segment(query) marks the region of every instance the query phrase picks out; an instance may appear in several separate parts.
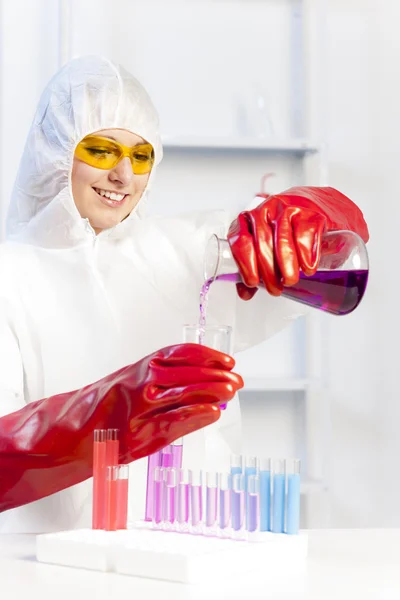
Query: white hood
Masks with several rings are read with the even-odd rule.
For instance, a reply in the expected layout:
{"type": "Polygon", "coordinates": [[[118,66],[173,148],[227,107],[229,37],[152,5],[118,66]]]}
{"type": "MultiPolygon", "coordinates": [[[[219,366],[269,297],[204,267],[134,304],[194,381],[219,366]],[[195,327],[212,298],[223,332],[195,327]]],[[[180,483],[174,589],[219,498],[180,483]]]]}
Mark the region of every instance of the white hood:
{"type": "Polygon", "coordinates": [[[129,217],[119,225],[101,234],[113,238],[125,236],[131,228],[131,223],[142,214],[147,194],[162,154],[158,115],[145,89],[133,76],[121,67],[101,57],[90,56],[72,60],[54,76],[42,94],[26,143],[13,191],[7,219],[6,233],[7,238],[49,248],[64,248],[79,244],[87,237],[87,222],[81,218],[74,203],[71,188],[71,175],[74,152],[77,144],[87,135],[102,129],[120,128],[125,129],[142,137],[153,145],[155,153],[155,163],[144,195],[129,217]]]}

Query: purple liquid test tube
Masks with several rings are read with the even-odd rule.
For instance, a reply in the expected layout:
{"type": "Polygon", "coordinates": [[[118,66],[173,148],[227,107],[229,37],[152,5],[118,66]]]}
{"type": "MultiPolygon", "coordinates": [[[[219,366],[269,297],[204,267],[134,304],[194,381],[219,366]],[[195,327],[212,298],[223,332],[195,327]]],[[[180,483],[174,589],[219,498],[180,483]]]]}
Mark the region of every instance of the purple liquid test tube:
{"type": "Polygon", "coordinates": [[[176,469],[181,469],[182,467],[182,460],[183,442],[183,438],[179,438],[179,439],[173,442],[170,447],[171,448],[172,456],[172,464],[171,466],[176,469]]]}
{"type": "Polygon", "coordinates": [[[188,528],[190,510],[190,471],[184,469],[178,470],[177,504],[177,508],[176,510],[177,516],[177,520],[179,524],[180,529],[186,531],[188,528]]]}
{"type": "Polygon", "coordinates": [[[190,472],[190,486],[191,508],[191,530],[193,533],[197,533],[201,531],[202,525],[202,475],[201,471],[199,472],[190,472]]]}
{"type": "Polygon", "coordinates": [[[219,476],[219,518],[218,522],[220,531],[223,534],[228,531],[230,527],[231,515],[231,482],[232,476],[228,473],[220,473],[219,476]]]}
{"type": "Polygon", "coordinates": [[[173,458],[172,447],[173,446],[169,445],[167,446],[161,450],[161,466],[165,468],[168,468],[173,467],[173,458]]]}
{"type": "Polygon", "coordinates": [[[175,522],[176,516],[176,507],[177,485],[177,473],[176,469],[172,468],[164,469],[164,513],[163,517],[164,525],[168,527],[173,526],[175,522]]]}
{"type": "Polygon", "coordinates": [[[152,522],[155,527],[160,527],[162,523],[163,517],[164,493],[164,471],[162,467],[155,467],[153,475],[153,511],[152,522]]]}
{"type": "Polygon", "coordinates": [[[246,515],[246,527],[247,531],[253,533],[259,531],[260,525],[260,494],[259,477],[254,475],[249,475],[247,482],[247,492],[246,515]]]}
{"type": "Polygon", "coordinates": [[[212,473],[208,472],[206,475],[206,528],[214,530],[217,522],[217,512],[218,482],[218,478],[217,473],[212,473]]]}
{"type": "Polygon", "coordinates": [[[145,521],[153,521],[153,512],[154,490],[154,471],[156,467],[161,467],[161,450],[148,457],[147,479],[146,494],[145,517],[145,521]]]}
{"type": "Polygon", "coordinates": [[[232,528],[234,532],[238,533],[242,531],[244,523],[245,499],[244,484],[245,486],[245,479],[244,475],[237,474],[232,476],[231,516],[232,528]]]}

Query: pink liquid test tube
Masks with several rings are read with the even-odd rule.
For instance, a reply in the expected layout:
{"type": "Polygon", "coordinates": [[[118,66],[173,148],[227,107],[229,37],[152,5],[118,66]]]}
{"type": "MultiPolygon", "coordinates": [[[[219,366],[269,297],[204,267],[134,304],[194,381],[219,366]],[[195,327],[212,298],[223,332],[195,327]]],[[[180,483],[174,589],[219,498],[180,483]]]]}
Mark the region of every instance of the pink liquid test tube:
{"type": "Polygon", "coordinates": [[[202,528],[202,492],[203,494],[202,485],[202,472],[196,472],[190,471],[190,499],[191,517],[190,521],[191,529],[192,533],[200,533],[202,528]]]}
{"type": "Polygon", "coordinates": [[[116,529],[127,529],[128,511],[128,498],[129,476],[129,465],[119,465],[118,468],[117,491],[116,494],[117,508],[116,521],[116,529]]]}
{"type": "Polygon", "coordinates": [[[164,525],[168,528],[172,527],[175,523],[176,517],[176,508],[177,486],[177,470],[173,468],[168,468],[164,470],[164,512],[163,517],[164,525]]]}
{"type": "Polygon", "coordinates": [[[190,498],[190,471],[181,468],[178,472],[177,504],[177,519],[179,526],[180,530],[187,530],[188,526],[190,510],[189,511],[190,506],[189,502],[190,498]]]}
{"type": "Polygon", "coordinates": [[[93,456],[93,489],[92,512],[92,529],[104,529],[106,525],[106,502],[107,498],[106,473],[106,429],[98,429],[94,431],[93,456]]]}
{"type": "Polygon", "coordinates": [[[153,521],[153,515],[154,493],[154,472],[157,467],[161,467],[162,455],[161,450],[156,452],[148,457],[147,480],[146,494],[145,517],[145,521],[153,521]]]}
{"type": "Polygon", "coordinates": [[[153,508],[152,519],[153,525],[157,528],[161,526],[163,520],[164,490],[164,471],[162,467],[155,467],[153,474],[153,508]]]}
{"type": "Polygon", "coordinates": [[[218,486],[218,478],[217,473],[213,473],[207,472],[206,477],[206,516],[205,523],[209,533],[215,532],[217,520],[217,508],[218,486]]]}

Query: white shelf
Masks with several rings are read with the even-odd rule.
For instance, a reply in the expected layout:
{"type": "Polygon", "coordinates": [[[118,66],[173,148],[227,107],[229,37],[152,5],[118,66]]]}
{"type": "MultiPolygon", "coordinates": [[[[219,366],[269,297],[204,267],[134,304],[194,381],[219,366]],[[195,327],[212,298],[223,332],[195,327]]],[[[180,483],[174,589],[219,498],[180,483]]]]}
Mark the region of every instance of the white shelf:
{"type": "Polygon", "coordinates": [[[254,377],[247,377],[243,374],[244,383],[245,385],[241,393],[243,392],[256,391],[304,391],[311,382],[305,378],[276,378],[254,377]]]}
{"type": "Polygon", "coordinates": [[[233,152],[248,151],[265,153],[269,154],[290,155],[302,156],[318,152],[318,146],[308,140],[298,139],[276,140],[269,140],[264,138],[224,137],[207,137],[185,136],[176,137],[170,136],[163,136],[163,145],[166,151],[171,150],[188,151],[192,150],[233,152]]]}

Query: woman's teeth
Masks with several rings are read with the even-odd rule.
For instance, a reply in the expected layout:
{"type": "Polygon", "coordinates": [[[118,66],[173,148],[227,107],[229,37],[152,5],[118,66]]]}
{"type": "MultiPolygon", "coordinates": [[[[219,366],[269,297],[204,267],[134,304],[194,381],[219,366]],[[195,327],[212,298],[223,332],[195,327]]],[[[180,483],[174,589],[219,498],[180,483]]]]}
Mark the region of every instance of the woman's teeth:
{"type": "Polygon", "coordinates": [[[105,191],[107,190],[103,190],[96,188],[94,188],[97,193],[102,196],[114,201],[121,201],[124,199],[125,195],[120,193],[105,191]]]}

